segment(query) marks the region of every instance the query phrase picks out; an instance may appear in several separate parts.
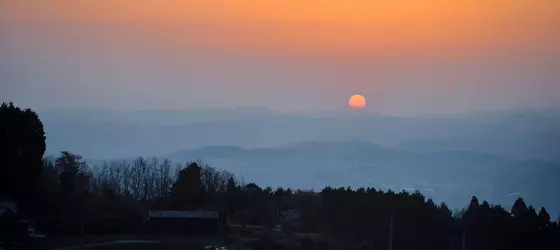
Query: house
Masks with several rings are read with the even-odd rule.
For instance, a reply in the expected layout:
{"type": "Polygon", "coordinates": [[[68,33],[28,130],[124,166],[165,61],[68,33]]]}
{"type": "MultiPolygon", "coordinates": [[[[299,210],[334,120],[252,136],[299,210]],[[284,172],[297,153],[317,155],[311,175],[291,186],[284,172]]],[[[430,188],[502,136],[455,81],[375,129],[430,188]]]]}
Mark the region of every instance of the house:
{"type": "Polygon", "coordinates": [[[0,216],[1,216],[5,213],[9,211],[13,213],[17,213],[18,209],[17,204],[14,202],[0,202],[0,216]]]}
{"type": "Polygon", "coordinates": [[[148,230],[153,233],[176,234],[193,234],[214,235],[218,234],[222,225],[220,213],[218,211],[210,210],[150,210],[147,217],[147,222],[148,230]]]}
{"type": "Polygon", "coordinates": [[[29,218],[22,216],[18,211],[18,207],[17,203],[4,201],[5,202],[0,202],[0,233],[4,229],[8,227],[16,226],[17,228],[22,230],[22,233],[27,232],[27,235],[34,237],[38,236],[45,237],[35,233],[35,228],[33,220],[29,218]]]}
{"type": "Polygon", "coordinates": [[[21,215],[18,212],[18,208],[16,203],[12,202],[0,202],[0,242],[4,243],[4,244],[23,241],[29,233],[28,221],[22,219],[21,215]]]}

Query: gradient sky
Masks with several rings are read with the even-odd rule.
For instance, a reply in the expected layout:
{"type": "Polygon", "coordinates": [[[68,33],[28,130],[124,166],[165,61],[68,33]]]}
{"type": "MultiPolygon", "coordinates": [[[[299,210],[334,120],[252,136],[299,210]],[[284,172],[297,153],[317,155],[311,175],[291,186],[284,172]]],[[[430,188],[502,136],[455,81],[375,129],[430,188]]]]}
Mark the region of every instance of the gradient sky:
{"type": "Polygon", "coordinates": [[[445,113],[469,110],[560,106],[560,32],[560,0],[246,0],[16,0],[0,0],[0,99],[39,109],[73,107],[125,109],[168,109],[261,106],[284,111],[309,111],[336,110],[344,108],[350,95],[359,92],[367,97],[370,111],[391,114],[445,113]]]}

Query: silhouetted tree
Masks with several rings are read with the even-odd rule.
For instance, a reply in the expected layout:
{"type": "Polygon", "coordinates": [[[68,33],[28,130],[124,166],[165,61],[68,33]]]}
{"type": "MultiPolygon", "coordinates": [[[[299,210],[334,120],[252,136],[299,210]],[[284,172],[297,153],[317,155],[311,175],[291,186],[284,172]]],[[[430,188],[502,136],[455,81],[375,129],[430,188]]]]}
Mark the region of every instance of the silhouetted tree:
{"type": "Polygon", "coordinates": [[[511,214],[514,216],[522,216],[526,213],[527,209],[527,207],[523,199],[521,197],[517,199],[516,200],[513,205],[511,210],[511,214]]]}
{"type": "Polygon", "coordinates": [[[0,150],[1,154],[0,161],[0,198],[3,196],[20,201],[31,197],[36,190],[37,184],[40,178],[43,164],[42,159],[46,147],[45,140],[45,134],[43,130],[43,125],[37,114],[33,111],[29,109],[22,109],[16,106],[12,103],[3,103],[0,106],[0,150]]]}
{"type": "Polygon", "coordinates": [[[234,177],[230,176],[228,179],[227,184],[226,199],[226,203],[227,209],[230,214],[229,216],[233,217],[235,213],[240,207],[240,188],[238,187],[234,177]]]}
{"type": "Polygon", "coordinates": [[[200,201],[202,186],[200,177],[201,173],[201,169],[197,163],[191,163],[185,168],[180,171],[177,180],[173,185],[171,189],[171,197],[175,206],[185,208],[196,208],[201,205],[200,201]]]}
{"type": "Polygon", "coordinates": [[[71,153],[67,151],[63,151],[60,156],[56,159],[55,164],[56,169],[59,171],[59,178],[60,187],[62,192],[70,193],[74,192],[78,190],[78,185],[82,190],[84,189],[83,185],[85,184],[83,178],[85,177],[85,173],[81,169],[84,164],[80,155],[76,155],[71,153]]]}
{"type": "Polygon", "coordinates": [[[538,214],[539,220],[539,225],[541,229],[543,229],[549,227],[551,222],[550,221],[550,216],[544,207],[542,207],[538,214]]]}

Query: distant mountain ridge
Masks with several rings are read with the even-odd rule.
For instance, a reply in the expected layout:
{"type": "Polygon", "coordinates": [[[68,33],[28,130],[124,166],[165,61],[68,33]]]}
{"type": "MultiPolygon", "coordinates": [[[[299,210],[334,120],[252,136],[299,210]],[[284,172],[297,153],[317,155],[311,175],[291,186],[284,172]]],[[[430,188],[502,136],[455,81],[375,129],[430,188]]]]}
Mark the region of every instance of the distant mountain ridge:
{"type": "MultiPolygon", "coordinates": [[[[61,120],[57,116],[40,114],[44,121],[47,137],[48,153],[55,153],[62,150],[69,150],[95,158],[108,158],[131,157],[141,155],[159,155],[183,149],[191,149],[217,145],[232,145],[250,149],[276,146],[304,141],[363,141],[384,146],[392,146],[419,152],[449,150],[472,150],[521,159],[535,158],[560,160],[560,119],[550,115],[543,115],[533,112],[496,112],[491,115],[486,114],[444,115],[425,117],[398,117],[371,115],[357,116],[333,116],[325,117],[309,115],[297,115],[281,114],[258,109],[235,109],[224,111],[214,111],[219,114],[227,113],[227,116],[213,116],[209,113],[206,117],[215,117],[208,120],[190,117],[185,110],[185,118],[178,117],[176,121],[183,119],[185,123],[170,125],[166,118],[174,115],[147,115],[148,122],[135,122],[125,117],[112,120],[92,118],[88,120],[68,114],[61,120]]],[[[193,113],[204,113],[202,110],[193,113]]]]}

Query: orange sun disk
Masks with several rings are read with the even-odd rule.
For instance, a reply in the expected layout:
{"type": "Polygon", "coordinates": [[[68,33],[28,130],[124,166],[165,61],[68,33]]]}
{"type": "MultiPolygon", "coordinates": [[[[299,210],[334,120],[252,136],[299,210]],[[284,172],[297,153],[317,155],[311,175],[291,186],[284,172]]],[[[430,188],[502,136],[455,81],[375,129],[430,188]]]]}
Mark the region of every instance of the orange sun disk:
{"type": "Polygon", "coordinates": [[[365,97],[362,95],[357,94],[350,97],[349,102],[350,107],[356,109],[362,109],[366,107],[367,103],[365,97]]]}

